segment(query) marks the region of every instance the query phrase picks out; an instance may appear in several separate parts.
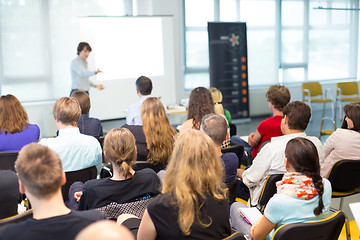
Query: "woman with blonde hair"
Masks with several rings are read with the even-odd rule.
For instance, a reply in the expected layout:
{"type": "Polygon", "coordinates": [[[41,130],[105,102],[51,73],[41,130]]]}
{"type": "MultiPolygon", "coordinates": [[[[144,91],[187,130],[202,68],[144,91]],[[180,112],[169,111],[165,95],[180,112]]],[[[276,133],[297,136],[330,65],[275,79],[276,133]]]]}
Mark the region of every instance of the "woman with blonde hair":
{"type": "Polygon", "coordinates": [[[149,97],[142,103],[141,112],[141,118],[144,125],[140,126],[124,125],[123,127],[127,128],[134,134],[139,152],[138,155],[138,160],[147,160],[153,165],[155,170],[158,171],[166,167],[169,158],[173,149],[174,138],[177,133],[175,129],[171,126],[163,105],[159,98],[153,97],[149,97]]]}
{"type": "Polygon", "coordinates": [[[222,101],[223,100],[223,96],[220,90],[216,88],[213,87],[209,89],[214,105],[214,111],[216,114],[220,114],[225,116],[229,124],[231,123],[231,115],[229,111],[223,108],[222,101]]]}
{"type": "MultiPolygon", "coordinates": [[[[79,210],[93,209],[105,206],[110,203],[115,202],[119,204],[123,203],[132,202],[139,199],[144,199],[156,196],[159,192],[160,181],[155,172],[150,169],[146,169],[135,171],[131,168],[131,163],[136,160],[136,148],[134,136],[132,134],[128,129],[122,128],[118,129],[112,129],[106,136],[104,142],[104,154],[107,160],[111,163],[113,170],[113,176],[108,178],[90,180],[83,185],[83,190],[80,192],[75,192],[74,196],[77,201],[79,201],[79,210]]],[[[74,193],[74,188],[69,191],[74,193]]]]}
{"type": "Polygon", "coordinates": [[[38,142],[40,134],[40,128],[35,124],[30,124],[28,121],[28,116],[25,110],[18,99],[13,95],[9,94],[1,96],[0,101],[0,151],[18,151],[24,146],[30,143],[34,142],[38,142]]]}
{"type": "Polygon", "coordinates": [[[150,202],[141,222],[138,233],[138,239],[221,239],[230,235],[231,231],[229,221],[229,208],[226,195],[227,191],[222,180],[224,170],[220,159],[217,155],[213,142],[205,133],[195,130],[187,130],[180,133],[175,143],[174,150],[167,168],[163,183],[162,193],[150,202]]]}

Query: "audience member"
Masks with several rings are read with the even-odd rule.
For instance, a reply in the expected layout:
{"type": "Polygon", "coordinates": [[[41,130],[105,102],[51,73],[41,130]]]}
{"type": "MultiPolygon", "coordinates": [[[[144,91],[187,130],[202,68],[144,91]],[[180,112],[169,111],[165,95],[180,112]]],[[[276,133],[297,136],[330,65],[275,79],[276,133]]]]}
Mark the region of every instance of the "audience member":
{"type": "Polygon", "coordinates": [[[0,199],[0,219],[10,217],[17,214],[18,212],[18,205],[20,198],[19,187],[18,182],[18,178],[15,172],[10,170],[0,170],[0,194],[1,192],[0,199]]]}
{"type": "Polygon", "coordinates": [[[19,178],[19,189],[22,194],[25,194],[30,201],[33,211],[33,218],[24,221],[19,223],[6,225],[0,229],[0,239],[55,239],[53,240],[73,239],[85,227],[95,221],[105,218],[103,214],[96,210],[81,212],[74,212],[67,208],[64,204],[61,191],[61,187],[66,181],[59,156],[48,148],[35,143],[31,143],[23,148],[19,153],[18,157],[15,164],[15,168],[19,178]]]}
{"type": "Polygon", "coordinates": [[[202,119],[205,115],[210,113],[214,113],[214,107],[210,92],[206,88],[202,87],[198,87],[194,89],[191,91],[189,99],[187,122],[186,120],[182,125],[181,130],[191,129],[194,129],[199,130],[202,119]]]}
{"type": "Polygon", "coordinates": [[[214,106],[214,111],[216,114],[220,114],[225,116],[229,124],[231,123],[231,115],[229,111],[225,109],[224,108],[222,104],[223,96],[220,90],[216,88],[213,87],[209,89],[213,102],[214,106]]]}
{"type": "Polygon", "coordinates": [[[134,240],[134,236],[131,233],[126,227],[117,225],[114,221],[104,220],[103,221],[99,221],[92,224],[91,224],[85,228],[76,236],[75,240],[134,240]]]}
{"type": "Polygon", "coordinates": [[[38,142],[40,134],[40,128],[35,124],[30,124],[28,121],[28,116],[25,110],[18,99],[14,96],[10,94],[1,96],[0,101],[0,151],[18,151],[24,146],[30,143],[34,142],[38,142]]]}
{"type": "MultiPolygon", "coordinates": [[[[128,129],[122,128],[120,129],[112,129],[106,136],[104,142],[104,154],[107,160],[109,160],[113,169],[113,176],[108,178],[90,180],[84,184],[79,182],[75,183],[78,190],[83,190],[80,192],[76,192],[74,197],[79,201],[79,210],[93,209],[105,206],[110,203],[115,202],[119,204],[133,201],[141,199],[146,199],[158,195],[160,186],[160,181],[156,174],[153,170],[147,168],[136,172],[131,168],[131,163],[136,160],[136,148],[134,136],[132,134],[128,129]]],[[[72,185],[69,193],[76,191],[72,185]]]]}
{"type": "MultiPolygon", "coordinates": [[[[320,163],[323,163],[324,159],[324,151],[320,140],[316,137],[306,136],[305,130],[310,119],[311,115],[310,107],[306,104],[300,101],[294,101],[286,105],[283,110],[283,117],[281,123],[281,129],[284,136],[275,137],[271,138],[271,142],[265,145],[254,160],[252,166],[246,170],[238,169],[238,175],[246,186],[250,191],[250,203],[252,206],[256,206],[267,176],[278,173],[284,173],[286,171],[283,160],[285,156],[285,148],[288,141],[296,137],[303,137],[308,139],[314,143],[318,151],[320,163]]],[[[240,197],[244,199],[248,199],[245,186],[241,184],[242,193],[240,193],[240,197]]]]}
{"type": "Polygon", "coordinates": [[[321,167],[321,177],[327,177],[329,172],[331,168],[338,160],[345,159],[356,160],[360,160],[360,102],[356,103],[349,103],[344,106],[345,120],[347,123],[347,129],[338,128],[334,133],[329,136],[324,145],[325,156],[325,160],[321,167]]]}
{"type": "MultiPolygon", "coordinates": [[[[199,131],[193,130],[183,130],[175,142],[174,151],[171,157],[163,184],[162,193],[150,202],[145,212],[141,222],[137,236],[139,240],[146,239],[222,239],[230,235],[231,231],[229,221],[229,210],[228,201],[226,195],[227,191],[222,181],[223,171],[222,164],[215,150],[213,141],[205,134],[199,131]]],[[[128,219],[123,223],[126,227],[128,219]]]]}
{"type": "Polygon", "coordinates": [[[77,58],[74,59],[71,63],[71,71],[72,85],[72,89],[70,93],[70,97],[71,96],[73,91],[78,91],[76,90],[84,91],[88,94],[89,94],[90,86],[95,87],[100,90],[104,89],[104,86],[101,84],[95,84],[90,81],[89,82],[89,77],[93,76],[101,72],[99,69],[95,71],[89,71],[88,68],[87,58],[92,50],[90,46],[87,42],[81,42],[78,44],[77,51],[77,58]]]}
{"type": "Polygon", "coordinates": [[[239,208],[246,207],[243,203],[237,202],[231,205],[231,224],[233,228],[246,234],[251,234],[254,240],[263,239],[270,233],[268,240],[273,234],[272,230],[275,230],[284,224],[299,222],[314,221],[327,217],[329,212],[331,200],[331,195],[332,191],[330,182],[326,178],[321,178],[320,173],[319,158],[316,146],[308,139],[297,137],[289,141],[286,146],[284,164],[287,171],[282,180],[276,183],[277,188],[277,192],[269,201],[265,209],[264,215],[256,222],[251,226],[239,215],[239,208]]]}
{"type": "Polygon", "coordinates": [[[49,147],[57,153],[62,161],[63,171],[67,172],[70,171],[74,171],[84,169],[92,166],[96,166],[99,174],[101,169],[102,159],[102,151],[98,140],[91,136],[81,134],[77,126],[81,113],[81,109],[78,102],[75,98],[63,97],[54,103],[53,113],[59,133],[59,136],[54,138],[44,138],[38,143],[49,147]]]}
{"type": "Polygon", "coordinates": [[[175,129],[171,126],[163,105],[159,99],[155,97],[148,97],[143,103],[141,107],[141,115],[143,126],[138,126],[124,125],[123,127],[127,128],[134,134],[136,141],[138,152],[138,156],[137,160],[147,160],[152,164],[157,172],[166,167],[169,158],[172,152],[173,146],[174,138],[177,133],[175,129]]]}
{"type": "Polygon", "coordinates": [[[82,113],[81,111],[81,116],[79,121],[77,125],[80,131],[80,133],[96,137],[103,136],[103,129],[100,120],[96,118],[93,118],[89,117],[89,112],[91,105],[89,95],[85,93],[87,92],[81,91],[74,91],[71,96],[78,100],[82,113]]]}
{"type": "MultiPolygon", "coordinates": [[[[289,102],[291,97],[290,92],[287,87],[279,85],[273,85],[269,87],[266,93],[266,97],[269,107],[272,112],[273,116],[262,121],[258,126],[255,132],[251,133],[248,138],[248,143],[252,149],[251,154],[251,159],[256,157],[261,146],[266,142],[270,141],[272,137],[282,136],[283,134],[280,127],[283,114],[283,109],[289,102]]],[[[242,140],[237,136],[233,136],[231,139],[231,145],[241,144],[247,147],[247,143],[242,140]]]]}
{"type": "Polygon", "coordinates": [[[207,134],[214,142],[217,154],[223,162],[224,167],[225,171],[224,182],[227,184],[231,183],[235,179],[237,171],[238,163],[239,161],[237,155],[234,153],[221,153],[221,146],[223,142],[228,134],[227,129],[227,123],[225,117],[221,115],[212,113],[211,114],[205,115],[201,123],[200,130],[207,134]]]}

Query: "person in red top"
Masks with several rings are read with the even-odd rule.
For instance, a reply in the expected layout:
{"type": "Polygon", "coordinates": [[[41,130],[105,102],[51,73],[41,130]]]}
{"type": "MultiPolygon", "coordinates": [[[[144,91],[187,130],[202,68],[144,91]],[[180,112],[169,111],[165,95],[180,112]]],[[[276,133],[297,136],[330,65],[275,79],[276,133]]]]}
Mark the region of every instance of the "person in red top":
{"type": "Polygon", "coordinates": [[[261,147],[265,142],[270,141],[271,137],[282,136],[283,134],[280,128],[281,120],[283,115],[282,111],[288,102],[289,103],[291,97],[289,89],[287,87],[279,85],[273,85],[269,87],[266,93],[266,97],[268,104],[269,102],[269,107],[273,114],[272,118],[267,118],[258,125],[257,130],[249,135],[248,140],[249,145],[253,148],[252,153],[252,157],[255,158],[261,147]]]}

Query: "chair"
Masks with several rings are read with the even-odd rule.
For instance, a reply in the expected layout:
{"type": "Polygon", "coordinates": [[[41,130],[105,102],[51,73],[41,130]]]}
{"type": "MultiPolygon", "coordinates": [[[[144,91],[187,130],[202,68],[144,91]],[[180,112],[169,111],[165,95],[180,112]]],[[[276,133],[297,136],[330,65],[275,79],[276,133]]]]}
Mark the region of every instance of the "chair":
{"type": "Polygon", "coordinates": [[[18,151],[0,151],[0,169],[3,170],[11,170],[15,172],[15,170],[14,165],[18,155],[18,151]]]}
{"type": "Polygon", "coordinates": [[[229,193],[228,197],[230,205],[234,202],[235,202],[236,197],[239,191],[240,181],[236,176],[235,178],[232,182],[228,183],[227,182],[228,191],[228,195],[229,193]]]}
{"type": "Polygon", "coordinates": [[[301,223],[295,223],[285,224],[279,227],[275,232],[271,240],[290,240],[288,239],[295,240],[337,240],[339,236],[345,221],[345,214],[341,211],[337,211],[330,216],[324,219],[317,221],[313,222],[301,223]]]}
{"type": "Polygon", "coordinates": [[[119,203],[114,202],[110,203],[105,206],[98,208],[98,210],[102,211],[106,217],[107,218],[111,219],[115,219],[122,214],[132,214],[140,218],[142,218],[142,217],[147,206],[151,199],[152,198],[148,198],[146,199],[140,200],[132,202],[119,204],[119,203]]]}
{"type": "MultiPolygon", "coordinates": [[[[232,152],[236,154],[238,158],[239,162],[238,167],[240,167],[241,163],[242,158],[243,160],[244,151],[244,147],[241,145],[239,144],[237,145],[225,148],[222,148],[221,151],[223,154],[226,153],[232,152]]],[[[249,159],[247,159],[248,166],[249,164],[250,166],[249,162],[249,159]]]]}
{"type": "Polygon", "coordinates": [[[243,233],[239,232],[234,232],[234,233],[227,237],[222,239],[223,240],[246,240],[246,238],[245,238],[243,233]]]}
{"type": "Polygon", "coordinates": [[[80,181],[84,183],[89,180],[94,179],[97,177],[97,170],[95,166],[93,166],[91,167],[75,171],[66,172],[66,182],[62,187],[62,193],[64,201],[64,202],[68,201],[68,195],[70,187],[74,182],[80,181]]]}
{"type": "MultiPolygon", "coordinates": [[[[358,87],[358,83],[359,82],[356,81],[352,82],[345,82],[337,83],[336,87],[337,87],[336,93],[336,97],[335,108],[336,110],[337,105],[338,101],[339,103],[340,120],[342,117],[342,102],[355,102],[360,101],[360,99],[358,87]]],[[[335,110],[335,115],[334,119],[336,120],[336,112],[335,110]]]]}
{"type": "MultiPolygon", "coordinates": [[[[105,136],[98,136],[100,137],[96,137],[96,139],[99,141],[102,151],[103,149],[104,140],[105,136]]],[[[103,150],[102,152],[102,162],[105,163],[106,162],[105,159],[106,161],[103,150]]]]}
{"type": "Polygon", "coordinates": [[[335,131],[337,127],[336,126],[336,121],[334,119],[326,117],[325,117],[323,118],[322,118],[320,126],[320,133],[319,138],[321,141],[321,137],[324,135],[330,135],[335,131]],[[325,120],[330,121],[332,123],[333,127],[333,129],[332,130],[328,129],[323,129],[323,127],[325,120]]]}
{"type": "Polygon", "coordinates": [[[167,167],[161,164],[153,164],[147,161],[136,161],[132,163],[132,166],[133,170],[137,171],[146,168],[150,168],[154,170],[157,174],[160,170],[166,169],[164,168],[167,167]]]}
{"type": "Polygon", "coordinates": [[[276,183],[276,182],[281,180],[283,176],[283,174],[273,174],[268,176],[262,189],[261,195],[260,196],[258,202],[257,208],[263,213],[265,209],[266,205],[272,196],[277,192],[276,183]]]}
{"type": "Polygon", "coordinates": [[[360,189],[360,160],[343,160],[345,159],[337,161],[330,170],[327,178],[331,182],[332,188],[332,198],[341,198],[340,205],[339,209],[342,210],[344,196],[345,197],[358,193],[360,189]]]}
{"type": "Polygon", "coordinates": [[[326,89],[324,95],[323,93],[321,84],[317,82],[306,82],[302,84],[303,97],[303,101],[308,103],[308,104],[311,108],[311,103],[321,103],[323,104],[323,108],[322,117],[324,117],[325,111],[325,107],[326,103],[331,103],[332,111],[332,118],[334,118],[334,102],[333,98],[332,93],[330,90],[326,89]],[[326,97],[328,92],[329,92],[330,97],[326,97]]]}
{"type": "Polygon", "coordinates": [[[8,218],[2,219],[0,221],[0,227],[5,225],[7,224],[14,223],[18,223],[33,217],[33,210],[31,209],[22,213],[8,218]]]}

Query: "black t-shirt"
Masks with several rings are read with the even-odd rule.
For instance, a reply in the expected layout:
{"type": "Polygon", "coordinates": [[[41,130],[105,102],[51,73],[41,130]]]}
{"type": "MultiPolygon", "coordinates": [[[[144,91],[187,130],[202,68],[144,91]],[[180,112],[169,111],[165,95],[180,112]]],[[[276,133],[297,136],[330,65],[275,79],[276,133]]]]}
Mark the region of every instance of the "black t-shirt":
{"type": "Polygon", "coordinates": [[[152,200],[149,204],[147,209],[156,229],[158,240],[167,239],[212,239],[216,240],[225,238],[231,234],[231,230],[229,220],[229,205],[227,199],[217,200],[209,196],[204,202],[200,210],[200,220],[204,223],[209,223],[209,216],[212,222],[209,227],[202,226],[196,219],[191,228],[190,235],[186,236],[182,234],[178,224],[178,210],[171,199],[169,194],[161,194],[152,200]]]}
{"type": "Polygon", "coordinates": [[[20,197],[18,181],[18,178],[15,172],[8,170],[0,170],[0,219],[9,217],[17,214],[18,201],[20,197]]]}
{"type": "Polygon", "coordinates": [[[19,223],[6,225],[0,229],[0,240],[22,240],[26,239],[47,240],[69,240],[74,239],[79,232],[88,225],[98,220],[105,219],[104,214],[97,210],[92,210],[88,211],[79,212],[73,211],[68,214],[44,219],[38,220],[33,219],[29,219],[19,223]]]}
{"type": "Polygon", "coordinates": [[[133,177],[128,179],[119,181],[111,180],[110,178],[98,179],[91,180],[85,183],[79,205],[79,210],[93,209],[105,206],[111,202],[115,202],[120,204],[140,200],[142,200],[158,195],[161,183],[159,178],[153,170],[149,168],[136,171],[133,177]]]}

